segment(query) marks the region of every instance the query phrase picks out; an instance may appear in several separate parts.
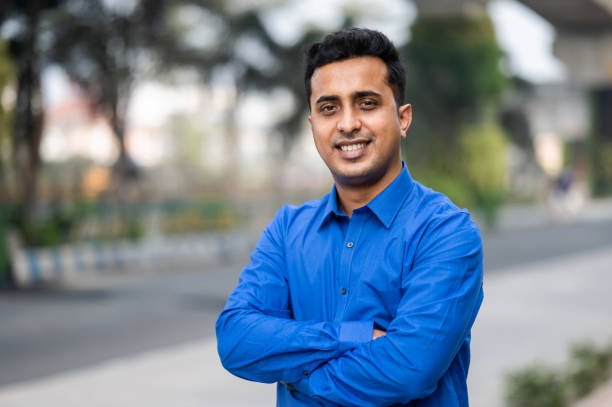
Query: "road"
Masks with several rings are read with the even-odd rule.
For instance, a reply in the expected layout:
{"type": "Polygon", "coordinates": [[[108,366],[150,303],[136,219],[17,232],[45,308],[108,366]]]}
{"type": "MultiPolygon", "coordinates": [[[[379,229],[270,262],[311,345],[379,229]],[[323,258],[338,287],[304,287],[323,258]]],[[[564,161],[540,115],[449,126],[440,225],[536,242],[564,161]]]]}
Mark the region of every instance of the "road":
{"type": "MultiPolygon", "coordinates": [[[[18,383],[90,366],[113,359],[122,358],[214,337],[214,322],[246,259],[245,255],[226,265],[204,270],[197,270],[177,264],[172,269],[146,274],[130,273],[124,276],[100,277],[87,281],[80,281],[69,286],[22,292],[0,292],[0,389],[18,383]]],[[[538,226],[531,228],[493,233],[485,233],[485,256],[486,274],[491,275],[525,265],[612,246],[612,219],[595,222],[538,226]]]]}

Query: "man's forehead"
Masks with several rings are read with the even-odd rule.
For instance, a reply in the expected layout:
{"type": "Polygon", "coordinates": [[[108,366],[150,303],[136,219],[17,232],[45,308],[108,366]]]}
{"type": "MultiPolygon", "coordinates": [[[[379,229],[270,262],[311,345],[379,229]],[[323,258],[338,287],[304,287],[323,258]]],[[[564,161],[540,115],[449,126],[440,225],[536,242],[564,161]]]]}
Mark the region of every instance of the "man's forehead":
{"type": "Polygon", "coordinates": [[[383,61],[377,57],[363,56],[333,62],[319,67],[315,70],[311,79],[312,93],[326,92],[334,90],[347,92],[348,89],[361,90],[372,88],[377,89],[387,86],[387,68],[383,61]]]}

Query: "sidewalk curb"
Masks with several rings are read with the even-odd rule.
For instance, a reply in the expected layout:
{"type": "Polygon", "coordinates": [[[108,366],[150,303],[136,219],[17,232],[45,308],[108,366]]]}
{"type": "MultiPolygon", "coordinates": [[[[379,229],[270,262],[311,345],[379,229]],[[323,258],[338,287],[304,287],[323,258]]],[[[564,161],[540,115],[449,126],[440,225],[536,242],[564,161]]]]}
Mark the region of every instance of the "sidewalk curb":
{"type": "Polygon", "coordinates": [[[18,234],[11,230],[8,235],[9,249],[14,280],[17,288],[25,288],[41,284],[74,278],[82,274],[101,273],[123,273],[153,269],[172,265],[173,261],[178,259],[203,265],[220,264],[235,255],[242,254],[252,248],[254,239],[249,232],[240,230],[231,232],[175,236],[137,241],[124,240],[100,243],[81,243],[43,248],[29,248],[22,245],[18,234]]]}

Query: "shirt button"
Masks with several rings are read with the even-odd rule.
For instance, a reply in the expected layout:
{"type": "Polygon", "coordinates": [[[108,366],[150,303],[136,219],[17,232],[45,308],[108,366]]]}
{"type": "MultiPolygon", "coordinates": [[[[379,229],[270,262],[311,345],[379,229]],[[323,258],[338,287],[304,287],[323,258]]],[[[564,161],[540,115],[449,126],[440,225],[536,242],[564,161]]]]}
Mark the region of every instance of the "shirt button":
{"type": "Polygon", "coordinates": [[[347,293],[347,289],[344,287],[342,287],[340,291],[341,294],[344,295],[347,293]]]}
{"type": "Polygon", "coordinates": [[[347,242],[346,247],[351,248],[355,245],[354,244],[351,240],[351,242],[347,242]]]}

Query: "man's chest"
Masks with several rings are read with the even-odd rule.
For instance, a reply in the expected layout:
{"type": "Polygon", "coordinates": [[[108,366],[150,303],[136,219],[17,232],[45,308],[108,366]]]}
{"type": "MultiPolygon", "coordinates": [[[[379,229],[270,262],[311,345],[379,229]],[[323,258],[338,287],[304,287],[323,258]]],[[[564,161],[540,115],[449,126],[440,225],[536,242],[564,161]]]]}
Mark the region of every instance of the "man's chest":
{"type": "Polygon", "coordinates": [[[286,264],[294,318],[298,320],[325,320],[330,321],[373,320],[384,326],[394,318],[397,307],[405,288],[405,275],[409,270],[412,256],[409,241],[403,234],[381,227],[372,227],[366,223],[352,222],[346,225],[332,224],[324,232],[316,231],[288,241],[286,249],[286,264]]]}

